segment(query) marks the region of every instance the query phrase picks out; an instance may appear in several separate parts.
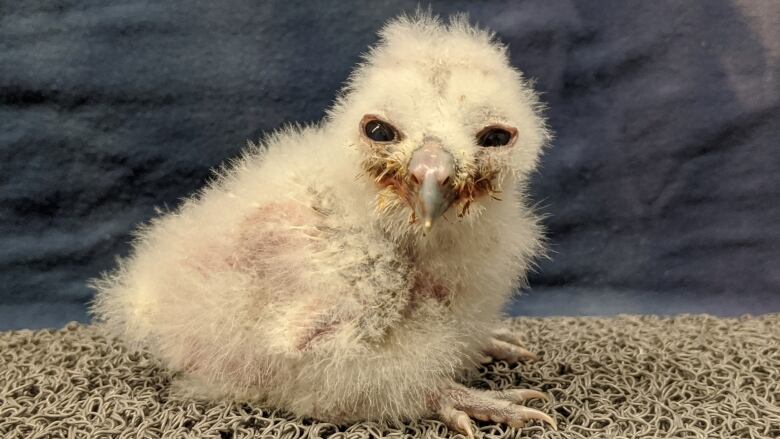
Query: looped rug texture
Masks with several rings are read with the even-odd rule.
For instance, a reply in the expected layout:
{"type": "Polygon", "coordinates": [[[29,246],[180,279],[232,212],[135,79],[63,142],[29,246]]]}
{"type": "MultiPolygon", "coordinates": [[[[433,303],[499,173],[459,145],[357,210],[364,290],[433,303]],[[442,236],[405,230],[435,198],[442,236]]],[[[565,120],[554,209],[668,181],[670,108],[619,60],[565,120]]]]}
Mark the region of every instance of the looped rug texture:
{"type": "MultiPolygon", "coordinates": [[[[479,421],[477,435],[488,438],[664,438],[780,438],[780,314],[731,319],[710,316],[583,318],[517,318],[510,323],[542,358],[536,363],[516,365],[498,361],[482,368],[473,386],[495,389],[514,387],[539,389],[550,394],[553,401],[528,404],[554,415],[561,429],[558,433],[534,423],[521,430],[479,421]]],[[[102,335],[98,327],[70,323],[63,330],[13,331],[0,333],[0,437],[5,438],[289,438],[457,437],[435,419],[396,425],[369,423],[341,426],[293,417],[284,412],[249,403],[198,401],[177,396],[170,386],[176,375],[160,367],[148,353],[127,351],[120,343],[102,335]]]]}

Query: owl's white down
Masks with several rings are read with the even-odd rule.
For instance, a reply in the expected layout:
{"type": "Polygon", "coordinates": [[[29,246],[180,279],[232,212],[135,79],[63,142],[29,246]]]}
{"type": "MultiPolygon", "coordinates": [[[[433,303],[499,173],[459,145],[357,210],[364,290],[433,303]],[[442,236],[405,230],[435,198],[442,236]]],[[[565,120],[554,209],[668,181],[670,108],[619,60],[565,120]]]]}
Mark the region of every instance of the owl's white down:
{"type": "Polygon", "coordinates": [[[488,32],[472,27],[459,16],[446,23],[425,14],[393,20],[380,32],[380,41],[365,56],[325,119],[315,126],[287,128],[276,133],[221,170],[211,184],[174,211],[161,215],[139,230],[131,253],[115,270],[92,283],[98,292],[92,311],[103,325],[128,343],[148,348],[168,367],[189,377],[182,386],[198,396],[257,400],[302,415],[335,422],[418,418],[436,415],[443,392],[474,368],[501,317],[501,309],[522,280],[533,257],[541,252],[541,229],[524,197],[525,185],[549,136],[539,112],[540,104],[522,76],[509,65],[506,50],[488,32]],[[458,187],[482,188],[456,200],[428,231],[396,185],[380,183],[387,173],[408,184],[408,165],[414,152],[428,143],[452,155],[455,171],[450,182],[458,187]],[[476,133],[492,123],[517,128],[517,137],[511,146],[489,148],[477,145],[476,133]],[[360,129],[364,115],[373,115],[397,128],[400,139],[389,143],[373,143],[360,129]]]}

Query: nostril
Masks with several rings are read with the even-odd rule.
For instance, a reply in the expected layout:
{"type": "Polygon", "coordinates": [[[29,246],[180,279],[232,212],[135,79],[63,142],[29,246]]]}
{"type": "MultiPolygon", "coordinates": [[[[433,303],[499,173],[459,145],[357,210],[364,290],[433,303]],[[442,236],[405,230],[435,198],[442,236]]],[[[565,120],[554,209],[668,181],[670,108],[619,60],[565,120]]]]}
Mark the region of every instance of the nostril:
{"type": "Polygon", "coordinates": [[[451,176],[447,176],[441,183],[441,185],[445,186],[449,185],[449,184],[451,180],[451,176]]]}
{"type": "Polygon", "coordinates": [[[415,174],[412,174],[411,177],[411,181],[416,185],[420,185],[420,182],[418,178],[415,174]]]}

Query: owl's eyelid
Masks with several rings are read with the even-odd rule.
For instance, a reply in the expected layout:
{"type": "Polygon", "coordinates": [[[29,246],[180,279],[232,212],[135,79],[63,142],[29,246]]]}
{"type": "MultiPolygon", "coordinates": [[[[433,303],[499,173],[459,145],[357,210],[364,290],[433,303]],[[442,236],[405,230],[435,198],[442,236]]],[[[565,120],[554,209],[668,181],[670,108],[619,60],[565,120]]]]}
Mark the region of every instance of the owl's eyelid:
{"type": "Polygon", "coordinates": [[[492,123],[485,126],[476,133],[476,139],[479,139],[488,132],[495,129],[503,130],[509,133],[511,137],[509,141],[504,145],[499,146],[496,148],[508,148],[513,146],[516,141],[518,134],[518,129],[512,126],[502,123],[492,123]]]}
{"type": "Polygon", "coordinates": [[[382,144],[380,145],[397,143],[404,139],[404,135],[396,126],[377,114],[369,113],[363,116],[359,124],[359,130],[361,138],[373,144],[382,144]],[[378,121],[390,127],[396,135],[394,139],[390,141],[376,141],[371,139],[366,136],[366,125],[373,121],[378,121]]]}

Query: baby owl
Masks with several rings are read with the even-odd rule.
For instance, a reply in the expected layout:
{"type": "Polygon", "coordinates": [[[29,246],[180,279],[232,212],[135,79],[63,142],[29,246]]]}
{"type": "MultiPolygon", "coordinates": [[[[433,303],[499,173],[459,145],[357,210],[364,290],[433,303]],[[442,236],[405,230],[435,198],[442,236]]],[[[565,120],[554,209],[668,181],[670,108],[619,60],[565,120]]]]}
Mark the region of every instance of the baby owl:
{"type": "Polygon", "coordinates": [[[339,423],[373,420],[407,420],[434,416],[471,438],[473,418],[521,427],[529,420],[540,420],[555,428],[555,421],[545,413],[520,405],[525,400],[546,396],[535,390],[478,391],[459,384],[488,357],[515,362],[533,357],[513,334],[501,329],[502,308],[523,278],[533,257],[541,252],[541,227],[525,198],[526,183],[549,136],[536,95],[520,74],[509,65],[506,48],[495,41],[491,33],[470,26],[463,16],[445,23],[426,14],[393,20],[382,29],[379,42],[367,53],[321,124],[279,131],[220,171],[213,182],[177,209],[151,221],[138,232],[132,252],[115,271],[93,282],[97,295],[91,311],[106,328],[129,343],[149,349],[169,368],[184,373],[188,390],[201,397],[257,400],[299,415],[339,423]]]}

